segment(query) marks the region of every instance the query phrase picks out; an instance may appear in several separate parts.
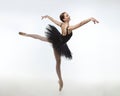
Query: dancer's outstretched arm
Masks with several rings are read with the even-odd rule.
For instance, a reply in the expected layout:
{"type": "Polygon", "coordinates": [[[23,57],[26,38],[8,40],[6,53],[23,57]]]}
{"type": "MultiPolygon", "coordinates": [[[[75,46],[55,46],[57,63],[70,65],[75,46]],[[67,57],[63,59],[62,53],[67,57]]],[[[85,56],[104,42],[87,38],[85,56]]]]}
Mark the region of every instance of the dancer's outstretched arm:
{"type": "Polygon", "coordinates": [[[47,38],[40,35],[34,34],[28,34],[23,32],[19,32],[19,35],[30,37],[35,38],[33,39],[38,39],[42,41],[49,42],[47,38]]]}
{"type": "Polygon", "coordinates": [[[57,25],[60,26],[61,26],[62,22],[58,21],[50,16],[46,15],[44,16],[40,16],[43,18],[41,19],[47,18],[57,25]]]}
{"type": "Polygon", "coordinates": [[[96,20],[96,19],[92,17],[87,19],[86,19],[75,25],[71,26],[70,25],[68,29],[71,30],[73,30],[78,28],[86,24],[91,21],[95,22],[93,23],[95,24],[100,22],[96,20]]]}

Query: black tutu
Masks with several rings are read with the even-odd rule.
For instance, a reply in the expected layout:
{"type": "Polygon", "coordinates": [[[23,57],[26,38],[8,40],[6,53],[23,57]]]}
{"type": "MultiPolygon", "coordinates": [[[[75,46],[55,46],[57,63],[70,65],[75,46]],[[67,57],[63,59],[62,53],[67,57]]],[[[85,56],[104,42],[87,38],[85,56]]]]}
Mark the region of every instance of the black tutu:
{"type": "Polygon", "coordinates": [[[72,55],[70,49],[69,49],[67,44],[66,44],[69,39],[70,39],[72,35],[72,31],[71,33],[66,35],[67,36],[64,36],[58,31],[56,27],[52,25],[48,25],[47,29],[46,27],[47,31],[45,32],[47,37],[50,43],[51,41],[53,48],[57,51],[60,56],[65,56],[67,58],[72,59],[72,55]]]}

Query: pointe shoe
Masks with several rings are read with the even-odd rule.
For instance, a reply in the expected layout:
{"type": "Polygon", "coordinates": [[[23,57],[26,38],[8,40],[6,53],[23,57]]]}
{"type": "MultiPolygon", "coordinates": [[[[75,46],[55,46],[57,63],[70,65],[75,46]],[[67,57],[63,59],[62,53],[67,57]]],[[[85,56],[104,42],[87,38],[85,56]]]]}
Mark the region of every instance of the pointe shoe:
{"type": "Polygon", "coordinates": [[[25,35],[27,34],[23,32],[19,32],[19,35],[25,35]]]}
{"type": "Polygon", "coordinates": [[[61,91],[63,87],[63,82],[62,81],[58,81],[59,85],[59,91],[61,91]]]}

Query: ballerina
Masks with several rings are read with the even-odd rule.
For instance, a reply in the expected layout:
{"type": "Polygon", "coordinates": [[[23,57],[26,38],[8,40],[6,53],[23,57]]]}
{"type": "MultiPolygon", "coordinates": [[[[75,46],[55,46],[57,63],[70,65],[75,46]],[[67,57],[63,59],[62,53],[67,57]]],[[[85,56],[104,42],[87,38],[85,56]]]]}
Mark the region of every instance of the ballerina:
{"type": "Polygon", "coordinates": [[[58,80],[59,86],[59,91],[61,91],[63,87],[63,82],[61,72],[61,56],[64,56],[69,59],[72,59],[72,55],[70,50],[67,44],[67,43],[72,36],[73,32],[73,30],[74,30],[82,26],[91,21],[95,22],[93,23],[95,24],[100,22],[95,19],[96,18],[91,17],[80,22],[74,25],[69,25],[70,19],[71,21],[69,14],[66,12],[62,12],[64,13],[61,13],[59,17],[61,18],[59,19],[63,22],[61,22],[55,19],[50,16],[46,15],[45,16],[41,16],[43,20],[44,19],[46,19],[47,18],[57,25],[61,28],[61,33],[59,32],[55,26],[51,25],[49,25],[46,29],[47,31],[45,32],[46,36],[46,37],[36,34],[28,34],[24,32],[19,32],[19,36],[20,35],[28,37],[31,37],[35,39],[38,39],[42,41],[51,43],[52,45],[52,47],[53,49],[56,62],[56,71],[59,81],[58,80]]]}

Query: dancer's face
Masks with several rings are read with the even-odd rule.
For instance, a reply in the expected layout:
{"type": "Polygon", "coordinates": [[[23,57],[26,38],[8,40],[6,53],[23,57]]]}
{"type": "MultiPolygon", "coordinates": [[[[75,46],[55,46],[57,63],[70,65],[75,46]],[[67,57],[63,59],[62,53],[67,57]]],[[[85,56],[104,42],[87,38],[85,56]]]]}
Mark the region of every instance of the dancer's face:
{"type": "Polygon", "coordinates": [[[68,13],[66,11],[64,14],[64,20],[63,18],[64,22],[69,22],[70,21],[70,17],[68,13]]]}

